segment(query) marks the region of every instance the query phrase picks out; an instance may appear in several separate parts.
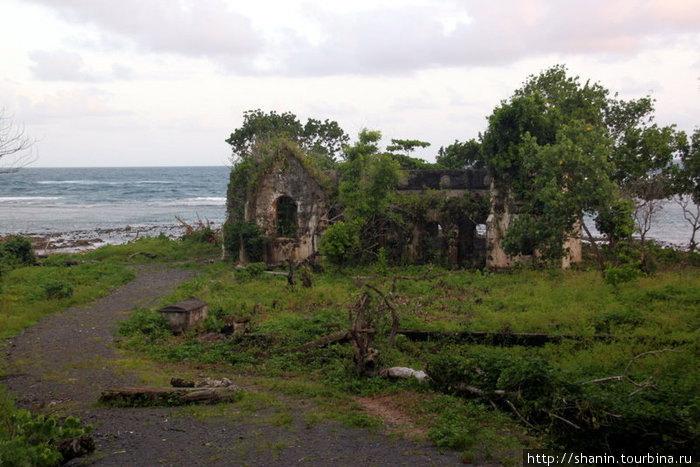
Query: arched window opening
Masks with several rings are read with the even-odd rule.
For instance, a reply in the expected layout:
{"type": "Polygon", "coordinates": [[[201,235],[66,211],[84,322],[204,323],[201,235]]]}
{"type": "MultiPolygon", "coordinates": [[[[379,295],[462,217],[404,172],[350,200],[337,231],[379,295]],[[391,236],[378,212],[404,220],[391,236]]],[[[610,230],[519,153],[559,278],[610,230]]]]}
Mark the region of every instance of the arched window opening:
{"type": "Polygon", "coordinates": [[[437,222],[429,222],[426,226],[426,230],[428,234],[429,237],[433,238],[437,237],[442,234],[442,226],[437,222]]]}
{"type": "Polygon", "coordinates": [[[280,237],[295,237],[297,234],[297,204],[291,197],[283,196],[278,199],[276,212],[277,218],[277,235],[280,237]]]}

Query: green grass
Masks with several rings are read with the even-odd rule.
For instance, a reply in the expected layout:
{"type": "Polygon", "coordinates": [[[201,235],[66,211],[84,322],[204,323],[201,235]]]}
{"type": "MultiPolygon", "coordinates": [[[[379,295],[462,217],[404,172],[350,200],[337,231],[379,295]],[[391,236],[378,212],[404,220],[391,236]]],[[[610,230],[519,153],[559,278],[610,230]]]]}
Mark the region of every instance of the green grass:
{"type": "Polygon", "coordinates": [[[55,313],[68,307],[89,302],[106,294],[134,278],[133,272],[125,269],[120,265],[105,263],[89,263],[69,267],[61,266],[23,267],[2,275],[0,294],[0,339],[8,338],[33,324],[46,315],[55,313]],[[71,292],[58,296],[49,292],[56,289],[56,284],[71,292]]]}
{"type": "Polygon", "coordinates": [[[34,324],[44,316],[58,312],[68,307],[90,302],[109,293],[134,278],[134,273],[124,267],[130,264],[136,264],[146,262],[170,262],[201,257],[218,255],[217,247],[205,243],[173,241],[163,237],[145,238],[127,244],[114,246],[108,245],[85,254],[55,255],[43,261],[42,266],[30,266],[17,268],[0,275],[0,340],[7,338],[34,324]],[[138,253],[149,253],[153,258],[138,253]]]}

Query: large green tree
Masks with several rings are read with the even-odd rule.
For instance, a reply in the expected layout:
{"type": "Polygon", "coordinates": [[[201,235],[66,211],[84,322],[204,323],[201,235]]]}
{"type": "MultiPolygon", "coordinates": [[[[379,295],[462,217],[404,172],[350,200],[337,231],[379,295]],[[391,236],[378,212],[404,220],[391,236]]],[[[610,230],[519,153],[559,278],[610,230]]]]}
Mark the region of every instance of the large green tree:
{"type": "Polygon", "coordinates": [[[434,168],[435,165],[419,158],[413,157],[410,155],[416,148],[426,148],[430,146],[429,142],[419,140],[391,139],[392,143],[385,148],[400,165],[402,169],[410,170],[429,169],[434,168]],[[394,152],[396,151],[403,151],[403,154],[394,152]]]}
{"type": "MultiPolygon", "coordinates": [[[[619,100],[598,83],[580,82],[579,78],[569,76],[566,67],[560,65],[528,78],[521,88],[515,91],[511,98],[502,102],[488,118],[488,128],[483,136],[481,152],[485,165],[495,177],[503,192],[512,195],[518,215],[505,237],[504,246],[508,254],[530,254],[537,250],[546,258],[557,258],[564,254],[561,243],[584,214],[596,217],[601,213],[627,215],[628,210],[613,208],[625,188],[642,185],[669,163],[674,151],[676,133],[672,127],[661,128],[653,124],[653,102],[648,97],[627,101],[619,100]]],[[[599,224],[617,228],[617,235],[627,220],[609,218],[599,224]]],[[[602,232],[609,236],[616,233],[602,232]]]]}
{"type": "Polygon", "coordinates": [[[357,142],[344,148],[344,161],[338,165],[340,178],[338,194],[338,204],[342,213],[336,218],[342,219],[330,227],[324,234],[321,240],[321,251],[340,266],[352,256],[371,254],[378,248],[378,237],[389,211],[389,207],[395,198],[395,190],[401,175],[401,165],[394,154],[379,151],[379,143],[382,137],[381,132],[364,129],[359,133],[357,142]]]}
{"type": "Polygon", "coordinates": [[[394,190],[398,183],[400,176],[400,165],[391,154],[379,152],[379,142],[382,136],[381,132],[364,129],[358,134],[358,139],[353,145],[345,147],[345,160],[340,166],[341,180],[339,188],[339,200],[345,208],[345,217],[346,221],[362,224],[372,217],[385,214],[393,200],[394,190]]]}

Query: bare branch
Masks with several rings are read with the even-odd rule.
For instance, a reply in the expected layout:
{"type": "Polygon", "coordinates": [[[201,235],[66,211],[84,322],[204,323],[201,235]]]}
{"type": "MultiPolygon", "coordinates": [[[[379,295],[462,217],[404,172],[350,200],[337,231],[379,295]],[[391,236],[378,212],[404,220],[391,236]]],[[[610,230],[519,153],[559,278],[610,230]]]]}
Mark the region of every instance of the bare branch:
{"type": "Polygon", "coordinates": [[[506,399],[505,401],[517,416],[528,426],[532,429],[536,431],[540,431],[525,418],[516,408],[510,401],[506,399]]]}
{"type": "Polygon", "coordinates": [[[622,374],[615,376],[607,377],[586,381],[582,384],[591,384],[612,381],[620,381],[625,380],[638,387],[639,389],[633,392],[631,395],[635,394],[645,387],[653,386],[652,382],[653,376],[650,376],[640,383],[633,380],[628,374],[629,371],[633,363],[644,356],[653,355],[670,352],[678,353],[682,352],[681,350],[671,349],[663,349],[661,350],[648,351],[637,355],[628,362],[622,374]]]}
{"type": "Polygon", "coordinates": [[[549,415],[560,420],[576,429],[581,429],[581,427],[570,421],[552,412],[549,412],[549,415]]]}
{"type": "Polygon", "coordinates": [[[696,250],[698,245],[697,244],[696,236],[700,228],[700,204],[691,201],[693,196],[681,194],[675,198],[676,203],[680,206],[683,212],[684,219],[691,225],[691,236],[689,242],[689,251],[692,252],[696,250]]]}
{"type": "Polygon", "coordinates": [[[24,127],[18,127],[13,124],[10,117],[6,116],[4,109],[0,109],[0,173],[9,173],[14,172],[36,160],[36,155],[30,150],[36,141],[25,133],[24,127]]]}

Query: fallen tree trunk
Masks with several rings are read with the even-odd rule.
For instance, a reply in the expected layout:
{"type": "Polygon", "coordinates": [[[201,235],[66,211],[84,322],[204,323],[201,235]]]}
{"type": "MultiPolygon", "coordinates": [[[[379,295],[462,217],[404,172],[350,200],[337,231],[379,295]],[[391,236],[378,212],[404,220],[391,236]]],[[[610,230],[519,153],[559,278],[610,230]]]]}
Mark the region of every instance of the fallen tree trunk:
{"type": "Polygon", "coordinates": [[[616,337],[612,335],[602,335],[580,336],[565,334],[554,335],[545,333],[515,333],[467,331],[433,331],[411,330],[398,330],[397,333],[406,336],[409,340],[418,341],[437,340],[446,338],[450,338],[490,345],[511,346],[515,345],[532,346],[541,346],[551,342],[558,343],[565,339],[574,339],[579,340],[589,338],[596,340],[612,340],[616,337]]]}
{"type": "Polygon", "coordinates": [[[99,401],[110,405],[131,407],[148,406],[174,406],[192,403],[206,403],[210,404],[232,400],[236,397],[240,390],[232,388],[156,388],[134,387],[123,387],[103,390],[99,401]]]}
{"type": "MultiPolygon", "coordinates": [[[[293,349],[293,352],[302,352],[315,347],[319,347],[337,342],[346,342],[352,339],[351,331],[340,331],[335,333],[321,337],[293,349]]],[[[362,333],[375,333],[374,329],[368,328],[370,329],[361,329],[355,330],[355,332],[362,333]]]]}
{"type": "Polygon", "coordinates": [[[318,347],[341,341],[346,341],[350,339],[349,331],[341,331],[320,338],[302,345],[294,349],[294,352],[302,352],[310,349],[316,347],[318,347]]]}

